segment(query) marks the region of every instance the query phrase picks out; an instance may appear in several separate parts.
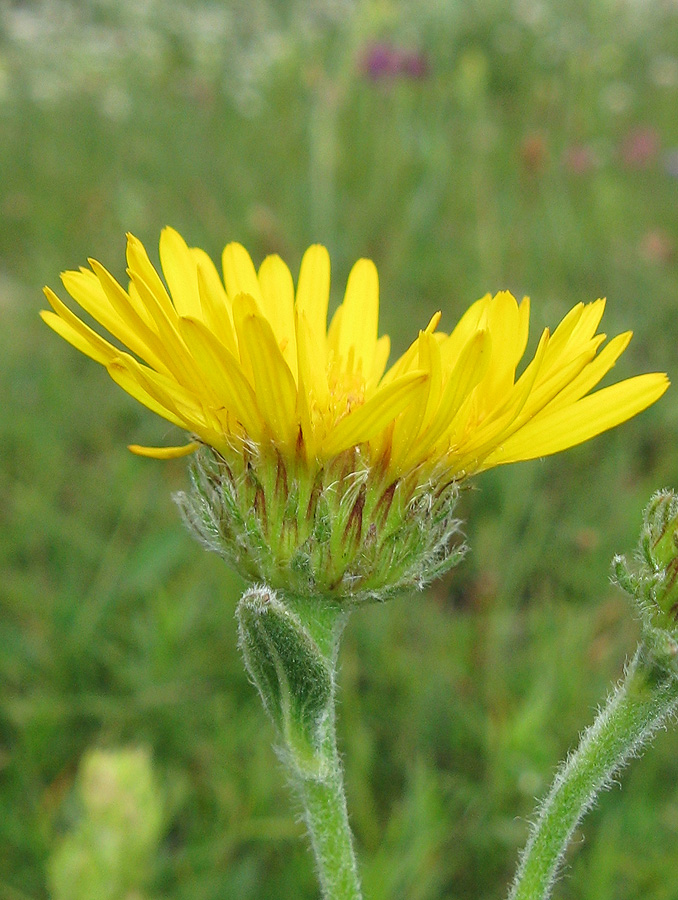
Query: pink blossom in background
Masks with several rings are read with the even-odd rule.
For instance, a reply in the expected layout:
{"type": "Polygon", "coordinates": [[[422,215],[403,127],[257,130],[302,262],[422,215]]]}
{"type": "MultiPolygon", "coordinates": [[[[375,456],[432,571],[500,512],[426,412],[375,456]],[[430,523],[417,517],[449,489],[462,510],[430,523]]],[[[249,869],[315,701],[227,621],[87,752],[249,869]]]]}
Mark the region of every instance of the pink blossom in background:
{"type": "Polygon", "coordinates": [[[563,162],[566,169],[575,175],[583,175],[600,167],[600,160],[598,155],[594,149],[589,145],[583,144],[574,144],[566,149],[563,162]]]}
{"type": "Polygon", "coordinates": [[[628,169],[645,169],[656,160],[660,150],[660,136],[656,129],[650,126],[644,126],[631,130],[625,137],[620,148],[620,154],[622,162],[628,169]]]}
{"type": "Polygon", "coordinates": [[[669,263],[674,258],[675,250],[674,241],[669,233],[663,229],[656,228],[649,231],[641,238],[638,249],[640,254],[647,262],[655,264],[662,265],[669,263]]]}

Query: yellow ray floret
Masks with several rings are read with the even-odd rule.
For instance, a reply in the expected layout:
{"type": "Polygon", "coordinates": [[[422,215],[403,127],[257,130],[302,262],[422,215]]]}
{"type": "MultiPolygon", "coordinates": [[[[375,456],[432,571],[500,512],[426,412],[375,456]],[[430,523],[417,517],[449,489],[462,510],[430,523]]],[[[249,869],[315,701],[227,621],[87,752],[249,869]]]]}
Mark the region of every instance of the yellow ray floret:
{"type": "Polygon", "coordinates": [[[371,260],[358,260],[349,276],[345,296],[327,328],[330,281],[330,258],[322,245],[311,246],[303,257],[296,292],[290,271],[278,256],[268,256],[257,271],[245,248],[233,242],[222,255],[223,279],[204,251],[188,247],[176,230],[165,228],[160,241],[161,278],[137,238],[127,235],[128,289],[124,289],[99,262],[90,261],[91,268],[62,274],[63,286],[84,312],[107,330],[113,341],[99,335],[46,287],[51,309],[41,315],[59,335],[104,366],[125,392],[192,436],[184,446],[160,448],[129,447],[134,453],[166,459],[190,453],[204,442],[225,456],[247,445],[273,446],[282,456],[314,467],[358,445],[374,467],[395,478],[419,467],[442,469],[460,479],[493,466],[544,456],[571,447],[623,422],[655,402],[669,386],[665,374],[643,374],[590,393],[614,365],[632,337],[628,331],[601,347],[607,336],[596,333],[604,310],[604,300],[574,306],[554,332],[543,331],[533,359],[516,375],[528,341],[529,300],[519,303],[508,291],[486,296],[472,305],[449,335],[437,331],[439,312],[408,349],[387,371],[390,340],[378,336],[378,274],[371,260]]]}

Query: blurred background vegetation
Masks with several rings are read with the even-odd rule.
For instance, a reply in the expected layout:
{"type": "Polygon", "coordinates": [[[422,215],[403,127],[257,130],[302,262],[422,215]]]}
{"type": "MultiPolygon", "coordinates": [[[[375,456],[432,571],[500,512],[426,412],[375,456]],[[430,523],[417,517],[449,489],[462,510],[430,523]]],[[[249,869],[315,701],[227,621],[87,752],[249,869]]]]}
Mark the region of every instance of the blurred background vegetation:
{"type": "MultiPolygon", "coordinates": [[[[184,0],[7,0],[0,7],[0,892],[1,900],[139,900],[290,900],[317,896],[311,857],[274,753],[271,730],[238,658],[233,615],[241,585],[217,558],[208,556],[184,534],[170,495],[186,483],[185,462],[148,462],[129,455],[125,443],[170,442],[174,435],[38,321],[42,286],[92,256],[123,275],[125,231],[136,233],[154,254],[161,227],[169,223],[217,257],[227,241],[242,240],[257,261],[275,250],[296,269],[308,243],[324,241],[332,255],[335,305],[353,260],[366,254],[376,261],[381,277],[382,325],[400,353],[437,308],[445,331],[479,295],[504,288],[533,297],[533,340],[577,302],[607,295],[606,330],[636,332],[615,376],[661,369],[676,377],[678,268],[678,8],[668,0],[510,0],[299,0],[184,0]],[[108,848],[117,824],[140,841],[133,877],[109,878],[107,895],[93,889],[92,846],[108,848]]],[[[671,391],[657,406],[627,425],[563,456],[486,473],[462,499],[470,553],[462,566],[430,591],[353,615],[341,655],[340,740],[346,766],[350,809],[369,900],[428,900],[502,897],[535,804],[634,647],[638,629],[625,600],[608,581],[609,558],[635,544],[641,510],[654,488],[678,484],[678,405],[671,391]]],[[[671,732],[625,774],[623,789],[606,793],[571,849],[557,897],[584,900],[674,900],[678,893],[678,734],[671,732]]]]}

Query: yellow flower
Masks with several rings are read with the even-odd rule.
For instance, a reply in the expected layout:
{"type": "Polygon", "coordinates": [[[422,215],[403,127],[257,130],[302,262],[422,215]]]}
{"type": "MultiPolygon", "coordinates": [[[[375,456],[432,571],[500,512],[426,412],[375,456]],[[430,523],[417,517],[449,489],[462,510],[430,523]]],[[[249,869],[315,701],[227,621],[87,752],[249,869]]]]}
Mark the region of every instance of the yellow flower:
{"type": "Polygon", "coordinates": [[[606,335],[597,333],[605,301],[576,305],[553,332],[543,331],[532,361],[515,377],[528,340],[529,300],[518,303],[508,291],[474,302],[449,336],[436,330],[441,316],[437,312],[407,351],[388,369],[389,337],[378,337],[378,275],[373,262],[359,259],[350,273],[344,298],[327,329],[331,263],[324,246],[311,246],[304,255],[296,290],[289,269],[278,256],[268,256],[257,271],[242,245],[231,242],[223,252],[223,281],[205,251],[188,247],[177,231],[166,227],[160,238],[160,257],[166,288],[139,240],[129,234],[127,248],[129,287],[125,291],[101,264],[91,259],[91,268],[62,274],[63,284],[72,298],[130,352],[101,337],[46,288],[45,293],[54,311],[42,312],[46,323],[77,348],[106,367],[112,378],[138,401],[192,435],[186,446],[165,448],[129,447],[137,454],[165,458],[186,454],[206,443],[224,457],[247,446],[272,447],[282,459],[316,468],[357,446],[367,464],[394,480],[416,469],[442,471],[455,482],[493,466],[549,455],[588,439],[628,419],[657,400],[669,385],[665,375],[656,373],[633,377],[590,394],[627,346],[632,332],[619,335],[602,348],[606,335]]]}

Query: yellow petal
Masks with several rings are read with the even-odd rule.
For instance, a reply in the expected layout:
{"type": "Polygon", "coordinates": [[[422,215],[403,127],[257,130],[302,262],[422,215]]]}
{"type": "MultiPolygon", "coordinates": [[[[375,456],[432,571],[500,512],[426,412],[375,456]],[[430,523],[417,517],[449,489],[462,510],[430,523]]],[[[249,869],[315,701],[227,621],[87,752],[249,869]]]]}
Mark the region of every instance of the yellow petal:
{"type": "Polygon", "coordinates": [[[305,383],[303,370],[299,369],[298,384],[295,412],[301,432],[302,440],[297,445],[301,450],[307,462],[317,455],[321,434],[319,428],[314,427],[314,419],[311,406],[310,390],[305,383]]]}
{"type": "Polygon", "coordinates": [[[441,346],[441,359],[444,371],[454,368],[458,355],[474,333],[485,328],[481,322],[486,316],[487,310],[492,298],[491,294],[486,294],[483,298],[473,303],[463,315],[451,333],[441,346]]]}
{"type": "Polygon", "coordinates": [[[337,366],[341,365],[338,348],[339,342],[339,337],[341,330],[341,322],[344,309],[342,304],[335,311],[332,317],[327,333],[327,343],[328,355],[331,353],[333,360],[337,366]]]}
{"type": "Polygon", "coordinates": [[[599,324],[605,308],[605,302],[602,298],[592,303],[584,305],[580,303],[573,307],[560,323],[551,337],[550,344],[549,358],[546,364],[546,370],[559,365],[561,360],[576,353],[592,339],[599,324]]]}
{"type": "MultiPolygon", "coordinates": [[[[419,343],[416,339],[405,352],[386,372],[381,381],[382,386],[389,383],[399,376],[412,369],[416,368],[419,350],[419,343]]],[[[433,334],[441,318],[441,312],[436,312],[431,318],[424,332],[428,334],[433,334]]],[[[449,339],[447,335],[437,334],[435,336],[441,347],[443,342],[449,339]]]]}
{"type": "Polygon", "coordinates": [[[387,386],[382,388],[369,400],[363,405],[357,407],[344,417],[331,432],[323,443],[321,451],[329,457],[347,448],[368,441],[389,425],[392,421],[412,403],[421,402],[422,390],[428,377],[425,373],[414,372],[400,376],[387,386]]]}
{"type": "Polygon", "coordinates": [[[537,380],[545,357],[548,344],[548,331],[544,331],[533,360],[508,395],[506,402],[500,405],[490,414],[479,420],[473,429],[469,429],[465,439],[456,439],[459,445],[456,463],[461,470],[476,471],[480,462],[499,445],[504,443],[510,435],[519,430],[530,417],[528,410],[532,389],[537,380]]]}
{"type": "Polygon", "coordinates": [[[296,310],[305,316],[312,336],[323,356],[323,366],[326,366],[327,315],[330,289],[330,263],[329,254],[323,245],[311,245],[303,256],[299,276],[296,297],[296,310]]]}
{"type": "Polygon", "coordinates": [[[481,469],[516,461],[532,459],[552,454],[583,442],[627,420],[648,407],[663,395],[669,384],[667,377],[659,372],[631,378],[591,394],[564,408],[537,416],[507,440],[485,459],[481,469]]]}
{"type": "Polygon", "coordinates": [[[162,307],[167,311],[172,304],[166,288],[148,256],[146,249],[139,239],[128,233],[127,238],[127,267],[142,279],[149,287],[162,307]]]}
{"type": "Polygon", "coordinates": [[[395,421],[391,441],[391,469],[398,468],[400,461],[419,443],[420,433],[428,427],[431,418],[439,403],[441,390],[441,376],[440,353],[432,335],[420,331],[419,340],[419,368],[428,375],[425,394],[417,404],[410,404],[395,421]]]}
{"type": "Polygon", "coordinates": [[[128,450],[139,456],[165,460],[183,457],[191,454],[197,450],[200,446],[200,442],[191,442],[184,445],[173,447],[148,447],[137,445],[128,445],[128,450]]]}
{"type": "Polygon", "coordinates": [[[244,373],[251,384],[254,385],[254,378],[253,365],[248,350],[248,346],[243,335],[243,323],[247,317],[261,315],[260,308],[255,299],[249,293],[238,293],[232,300],[234,324],[236,332],[240,362],[244,373]]]}
{"type": "MultiPolygon", "coordinates": [[[[361,371],[366,378],[371,372],[377,340],[379,301],[378,273],[372,260],[361,259],[352,267],[347,284],[340,322],[334,348],[341,361],[341,369],[350,371],[348,360],[352,349],[353,371],[361,371]]],[[[334,343],[330,337],[330,347],[334,343]]]]}
{"type": "Polygon", "coordinates": [[[79,350],[104,366],[119,354],[119,350],[101,337],[92,329],[75,316],[69,308],[64,305],[52,290],[45,286],[44,292],[55,312],[44,310],[40,313],[44,321],[54,330],[79,350]]]}
{"type": "Polygon", "coordinates": [[[585,305],[581,317],[574,328],[568,342],[571,345],[585,342],[591,338],[595,333],[601,321],[605,309],[606,303],[605,298],[600,298],[593,302],[585,305]]]}
{"type": "Polygon", "coordinates": [[[549,411],[571,404],[582,397],[594,388],[614,365],[631,340],[632,332],[628,331],[613,338],[609,343],[582,371],[577,377],[572,379],[568,385],[558,393],[554,400],[549,405],[549,411]]]}
{"type": "Polygon", "coordinates": [[[153,328],[154,324],[150,315],[140,296],[135,283],[131,277],[128,283],[127,295],[133,308],[145,323],[149,327],[153,328]]]}
{"type": "Polygon", "coordinates": [[[559,352],[569,341],[573,331],[581,319],[585,309],[585,305],[580,302],[570,309],[558,325],[550,338],[550,342],[554,352],[559,352]]]}
{"type": "Polygon", "coordinates": [[[296,320],[299,384],[299,394],[309,395],[309,400],[315,401],[319,407],[324,408],[328,407],[330,395],[327,376],[325,355],[314,339],[312,328],[303,309],[296,308],[296,320]]]}
{"type": "Polygon", "coordinates": [[[425,458],[430,449],[445,436],[454,443],[459,440],[465,426],[466,417],[470,412],[470,403],[474,390],[484,377],[491,358],[491,337],[485,329],[472,334],[459,356],[455,368],[444,384],[438,408],[428,429],[411,448],[402,464],[407,466],[425,458]],[[461,414],[464,409],[467,415],[461,414]]]}
{"type": "Polygon", "coordinates": [[[190,425],[185,418],[179,415],[176,410],[176,406],[167,398],[158,399],[158,392],[153,390],[151,394],[146,386],[141,385],[139,379],[121,359],[113,360],[108,366],[107,369],[111,377],[118,385],[135,399],[151,410],[184,430],[190,430],[190,425]]]}
{"type": "Polygon", "coordinates": [[[258,276],[262,295],[262,311],[268,320],[285,359],[296,381],[297,375],[297,355],[294,304],[294,286],[290,270],[278,255],[271,255],[264,260],[260,268],[258,276]]]}
{"type": "MultiPolygon", "coordinates": [[[[533,416],[540,410],[554,402],[569,385],[577,381],[594,359],[599,346],[604,340],[604,335],[600,335],[587,343],[574,348],[572,356],[561,351],[558,365],[553,365],[553,356],[549,339],[539,366],[539,372],[531,385],[530,392],[521,414],[525,420],[533,416]]],[[[532,364],[530,364],[517,383],[522,383],[530,373],[532,364]]]]}
{"type": "Polygon", "coordinates": [[[99,263],[91,258],[90,264],[108,300],[135,338],[133,342],[125,341],[129,349],[145,360],[157,370],[173,371],[173,361],[172,356],[159,337],[157,331],[148,326],[130,304],[128,295],[108,271],[99,263]]]}
{"type": "Polygon", "coordinates": [[[254,391],[244,374],[237,360],[208,328],[201,321],[188,318],[183,318],[180,323],[182,335],[209,382],[220,399],[220,405],[232,412],[253,440],[261,438],[263,424],[254,391]]]}
{"type": "Polygon", "coordinates": [[[262,316],[250,315],[244,318],[239,336],[246,349],[252,365],[255,390],[258,405],[264,420],[269,427],[274,438],[288,444],[293,444],[297,441],[299,423],[296,416],[296,385],[292,374],[281,353],[270,325],[262,316]]]}
{"type": "Polygon", "coordinates": [[[504,399],[514,383],[516,367],[524,351],[527,337],[527,332],[515,298],[509,292],[501,292],[493,298],[486,311],[487,327],[492,337],[492,360],[481,389],[484,397],[484,404],[488,407],[492,407],[504,399]]]}
{"type": "Polygon", "coordinates": [[[529,335],[530,303],[530,297],[524,296],[518,307],[519,314],[518,339],[518,347],[516,351],[516,358],[518,362],[521,359],[526,349],[529,335]]]}
{"type": "Polygon", "coordinates": [[[429,392],[422,422],[424,428],[428,427],[434,416],[440,402],[442,390],[442,369],[439,343],[435,340],[434,336],[425,332],[421,332],[419,338],[420,347],[419,354],[420,368],[429,374],[429,392]]]}
{"type": "Polygon", "coordinates": [[[144,359],[156,368],[166,369],[158,353],[150,347],[136,331],[134,323],[140,320],[144,329],[148,330],[148,325],[140,319],[130,302],[127,294],[118,286],[125,299],[125,303],[134,317],[132,322],[120,315],[118,309],[113,306],[95,273],[88,270],[82,270],[78,272],[70,271],[62,273],[61,279],[64,286],[73,299],[114,337],[119,340],[134,353],[144,359]]]}
{"type": "Polygon", "coordinates": [[[198,288],[202,310],[202,318],[206,325],[232,354],[237,358],[238,352],[231,305],[215,266],[207,254],[195,248],[191,248],[197,263],[198,288]]]}
{"type": "Polygon", "coordinates": [[[152,264],[142,243],[133,234],[127,233],[127,260],[129,270],[141,278],[151,291],[158,302],[168,315],[173,308],[165,286],[155,268],[152,264]]]}
{"type": "Polygon", "coordinates": [[[142,279],[134,273],[131,273],[140,298],[151,316],[169,368],[176,381],[197,394],[203,395],[208,402],[213,402],[214,398],[199,368],[196,364],[180,333],[180,320],[174,307],[163,308],[142,279]]]}
{"type": "Polygon", "coordinates": [[[223,251],[222,260],[225,284],[228,295],[233,300],[238,294],[245,293],[252,297],[259,306],[261,302],[261,295],[259,283],[254,265],[246,249],[240,243],[234,242],[227,245],[223,251]]]}
{"type": "Polygon", "coordinates": [[[127,369],[135,380],[150,394],[169,409],[175,411],[182,421],[199,423],[204,426],[208,426],[211,416],[207,409],[203,398],[192,391],[172,377],[157,372],[138,362],[135,358],[123,352],[117,359],[113,361],[112,365],[120,365],[127,369]]]}
{"type": "Polygon", "coordinates": [[[181,235],[169,226],[162,230],[160,238],[160,258],[162,267],[175,308],[180,315],[192,316],[202,318],[202,312],[198,289],[196,260],[181,235]]]}
{"type": "Polygon", "coordinates": [[[383,376],[390,353],[391,345],[390,339],[388,335],[384,335],[377,340],[371,374],[370,372],[365,384],[366,393],[371,393],[383,376]]]}

